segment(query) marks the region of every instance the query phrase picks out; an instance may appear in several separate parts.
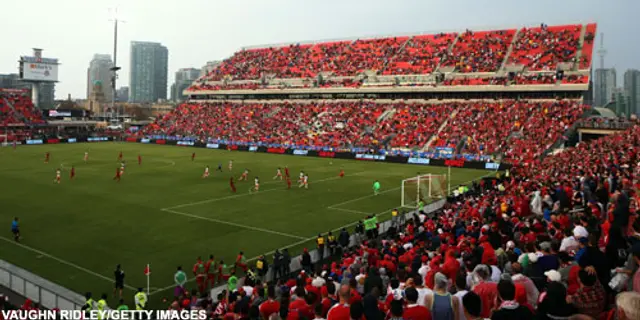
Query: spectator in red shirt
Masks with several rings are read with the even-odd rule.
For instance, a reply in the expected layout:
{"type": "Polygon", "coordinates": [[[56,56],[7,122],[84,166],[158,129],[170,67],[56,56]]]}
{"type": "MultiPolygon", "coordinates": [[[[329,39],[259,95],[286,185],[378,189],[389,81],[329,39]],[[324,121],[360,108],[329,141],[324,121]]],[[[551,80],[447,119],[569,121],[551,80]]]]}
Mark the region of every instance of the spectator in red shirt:
{"type": "Polygon", "coordinates": [[[270,285],[267,289],[268,300],[259,305],[259,310],[261,315],[264,319],[268,319],[271,315],[279,312],[280,308],[280,302],[276,299],[276,295],[274,286],[270,285]]]}
{"type": "Polygon", "coordinates": [[[404,307],[403,318],[406,320],[431,320],[431,314],[429,310],[425,306],[417,304],[418,296],[418,291],[414,288],[407,288],[405,291],[405,299],[407,304],[405,308],[404,307]]]}
{"type": "Polygon", "coordinates": [[[482,300],[482,309],[481,316],[485,318],[490,317],[492,311],[495,307],[496,299],[498,295],[497,284],[490,281],[491,272],[488,266],[484,265],[478,265],[473,272],[473,277],[475,278],[476,284],[472,289],[482,300]]]}
{"type": "Polygon", "coordinates": [[[339,293],[339,303],[334,305],[329,311],[327,315],[327,320],[350,320],[350,308],[348,302],[351,297],[351,288],[347,285],[341,285],[339,293]]]}

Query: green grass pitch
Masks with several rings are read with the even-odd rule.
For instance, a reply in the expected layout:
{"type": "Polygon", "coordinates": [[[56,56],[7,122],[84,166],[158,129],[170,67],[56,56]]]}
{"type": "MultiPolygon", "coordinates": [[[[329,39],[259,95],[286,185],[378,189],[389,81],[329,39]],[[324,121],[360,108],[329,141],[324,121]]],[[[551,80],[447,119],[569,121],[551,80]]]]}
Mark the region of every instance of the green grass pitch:
{"type": "MultiPolygon", "coordinates": [[[[163,296],[169,296],[176,266],[181,265],[189,275],[196,257],[212,255],[231,263],[241,249],[249,259],[281,247],[290,247],[292,255],[298,254],[302,247],[314,248],[315,235],[351,224],[369,214],[382,214],[381,219],[388,218],[387,212],[400,204],[401,180],[422,173],[446,174],[446,168],[256,153],[128,143],[96,143],[91,144],[42,145],[0,148],[0,222],[6,226],[0,237],[1,246],[0,257],[79,293],[90,291],[96,296],[103,292],[110,293],[113,287],[112,276],[116,264],[121,264],[126,273],[127,299],[132,296],[132,289],[147,286],[143,270],[147,263],[151,264],[152,304],[163,296]],[[284,182],[273,180],[277,167],[289,166],[293,187],[288,191],[284,182]],[[235,182],[239,192],[231,194],[228,179],[233,175],[236,179],[246,167],[251,171],[249,182],[235,182]],[[13,241],[9,225],[14,216],[18,215],[23,239],[19,245],[13,241]],[[126,172],[119,183],[112,179],[119,164],[116,157],[121,150],[127,163],[126,172]],[[297,189],[296,180],[301,169],[309,175],[310,189],[297,189]],[[255,176],[261,177],[261,192],[248,193],[255,176]],[[372,184],[376,178],[380,181],[383,193],[373,197],[372,184]],[[62,168],[62,184],[53,184],[56,168],[62,168]],[[211,175],[207,180],[201,177],[206,165],[210,165],[211,175]],[[76,178],[70,182],[69,171],[72,164],[76,169],[76,178]],[[51,162],[44,164],[44,152],[51,152],[51,162]],[[90,152],[88,164],[83,161],[84,151],[90,152]],[[340,168],[345,169],[346,177],[338,178],[340,168]],[[233,160],[233,173],[227,169],[229,160],[233,160]],[[219,163],[223,164],[223,173],[215,172],[219,163]],[[142,165],[137,164],[138,154],[142,156],[142,165]],[[191,161],[191,152],[196,152],[195,161],[191,161]]],[[[451,186],[466,183],[492,173],[487,171],[467,169],[454,169],[451,175],[451,186]]]]}

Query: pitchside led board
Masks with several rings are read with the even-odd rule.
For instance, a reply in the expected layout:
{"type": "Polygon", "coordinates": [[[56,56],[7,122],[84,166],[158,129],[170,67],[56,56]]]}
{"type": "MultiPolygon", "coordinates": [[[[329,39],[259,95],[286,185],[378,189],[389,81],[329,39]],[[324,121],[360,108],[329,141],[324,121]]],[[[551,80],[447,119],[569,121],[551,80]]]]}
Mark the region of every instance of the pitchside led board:
{"type": "Polygon", "coordinates": [[[22,80],[42,82],[58,82],[58,66],[59,64],[57,59],[49,58],[42,58],[42,49],[34,49],[34,56],[21,56],[19,62],[20,77],[22,80]]]}

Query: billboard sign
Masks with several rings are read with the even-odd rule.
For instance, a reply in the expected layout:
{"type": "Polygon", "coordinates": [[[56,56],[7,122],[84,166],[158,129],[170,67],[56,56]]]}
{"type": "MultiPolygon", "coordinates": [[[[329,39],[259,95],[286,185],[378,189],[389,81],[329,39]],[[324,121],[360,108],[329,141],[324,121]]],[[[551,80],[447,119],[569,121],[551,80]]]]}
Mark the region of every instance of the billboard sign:
{"type": "Polygon", "coordinates": [[[58,65],[54,64],[33,62],[26,62],[21,63],[22,69],[22,79],[26,80],[39,81],[49,81],[54,82],[58,80],[58,65]]]}

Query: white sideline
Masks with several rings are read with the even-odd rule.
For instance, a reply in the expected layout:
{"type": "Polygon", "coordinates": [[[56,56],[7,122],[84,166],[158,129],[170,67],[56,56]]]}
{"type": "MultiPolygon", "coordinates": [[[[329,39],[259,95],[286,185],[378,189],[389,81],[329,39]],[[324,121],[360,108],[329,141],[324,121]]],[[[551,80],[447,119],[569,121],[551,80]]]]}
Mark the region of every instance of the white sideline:
{"type": "MultiPolygon", "coordinates": [[[[115,280],[107,277],[103,275],[90,270],[73,263],[54,256],[45,252],[31,247],[15,241],[7,238],[3,236],[0,236],[0,240],[2,240],[6,242],[11,243],[22,248],[33,252],[61,263],[102,279],[109,282],[113,283],[115,280]]],[[[133,290],[138,290],[130,285],[125,284],[125,288],[133,290]]]]}
{"type": "Polygon", "coordinates": [[[163,211],[175,214],[193,218],[210,221],[212,222],[229,225],[241,228],[246,229],[268,233],[274,234],[287,237],[298,239],[304,239],[303,237],[295,235],[262,228],[241,224],[230,222],[223,220],[196,215],[182,212],[169,209],[160,209],[163,211]]]}
{"type": "MultiPolygon", "coordinates": [[[[200,204],[221,201],[241,197],[253,195],[257,195],[268,192],[275,191],[283,191],[288,189],[282,188],[274,188],[260,191],[255,193],[244,193],[217,198],[187,203],[160,209],[164,211],[181,208],[200,204]]],[[[312,186],[317,183],[342,179],[344,179],[337,176],[332,177],[310,182],[311,187],[312,186]]],[[[272,181],[261,184],[264,185],[278,183],[282,184],[282,181],[272,181]]],[[[349,176],[360,175],[367,172],[365,171],[356,173],[349,176]]]]}
{"type": "MultiPolygon", "coordinates": [[[[305,243],[312,240],[316,239],[316,235],[308,238],[305,238],[299,241],[288,245],[283,247],[279,247],[278,250],[288,249],[305,243]]],[[[173,284],[168,286],[161,288],[150,293],[149,296],[162,292],[175,287],[175,284],[173,284]]],[[[251,262],[258,259],[261,256],[267,256],[272,254],[276,251],[274,250],[255,256],[247,260],[247,262],[251,262]]],[[[347,228],[357,224],[358,220],[348,224],[331,230],[333,232],[339,231],[343,228],[347,228]]],[[[391,211],[396,207],[389,209],[376,214],[375,217],[391,211]]],[[[195,278],[190,278],[187,283],[191,282],[195,280],[195,278]]]]}
{"type": "MultiPolygon", "coordinates": [[[[353,199],[329,206],[330,209],[337,209],[335,208],[349,203],[350,203],[358,201],[364,199],[376,196],[375,194],[370,194],[368,195],[353,199]]],[[[390,189],[380,192],[378,193],[381,194],[382,194],[394,191],[400,189],[401,189],[401,187],[398,187],[390,189]]]]}

